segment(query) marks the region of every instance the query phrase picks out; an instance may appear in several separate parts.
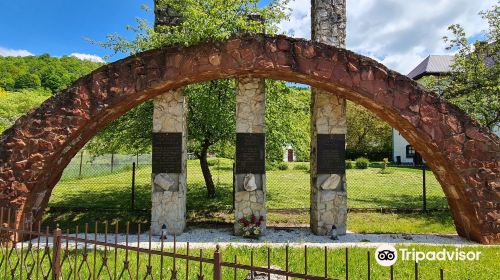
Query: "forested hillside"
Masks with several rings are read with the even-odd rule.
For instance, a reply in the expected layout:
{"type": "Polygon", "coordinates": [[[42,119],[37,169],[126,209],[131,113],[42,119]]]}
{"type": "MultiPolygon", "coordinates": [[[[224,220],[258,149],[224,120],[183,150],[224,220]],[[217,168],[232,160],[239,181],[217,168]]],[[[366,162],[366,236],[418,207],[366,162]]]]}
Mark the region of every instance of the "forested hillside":
{"type": "Polygon", "coordinates": [[[102,65],[103,64],[67,56],[59,58],[46,55],[39,56],[19,57],[0,57],[0,87],[8,91],[18,91],[26,89],[46,89],[54,94],[64,89],[77,79],[102,65]]]}
{"type": "Polygon", "coordinates": [[[65,57],[59,58],[46,55],[39,56],[19,57],[0,57],[0,133],[12,125],[15,120],[40,104],[50,96],[59,92],[69,86],[72,82],[102,65],[101,63],[86,61],[73,57],[65,57]]]}

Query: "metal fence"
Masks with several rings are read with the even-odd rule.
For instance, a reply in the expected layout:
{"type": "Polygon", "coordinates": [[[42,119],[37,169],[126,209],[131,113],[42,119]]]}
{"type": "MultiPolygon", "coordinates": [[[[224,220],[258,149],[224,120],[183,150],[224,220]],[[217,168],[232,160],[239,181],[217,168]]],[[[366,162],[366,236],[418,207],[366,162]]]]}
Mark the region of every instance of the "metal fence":
{"type": "MultiPolygon", "coordinates": [[[[60,181],[53,191],[49,206],[53,208],[95,208],[118,209],[151,209],[151,169],[150,156],[112,156],[108,155],[92,160],[77,157],[66,169],[60,181]]],[[[398,166],[390,164],[385,170],[381,163],[371,163],[367,169],[358,169],[354,166],[347,170],[348,207],[353,210],[370,210],[379,209],[402,210],[428,210],[448,208],[447,201],[441,187],[431,171],[422,166],[398,166]]],[[[268,209],[310,209],[309,163],[282,163],[275,166],[269,167],[266,173],[267,203],[268,209]]],[[[232,210],[233,174],[233,163],[231,159],[210,158],[209,163],[217,194],[214,200],[205,199],[207,193],[203,176],[198,160],[188,160],[188,179],[187,208],[194,211],[210,209],[215,210],[232,210]]]]}
{"type": "MultiPolygon", "coordinates": [[[[272,264],[280,259],[272,258],[272,248],[267,247],[266,266],[254,265],[254,250],[250,250],[250,263],[238,262],[238,255],[223,258],[223,251],[217,246],[213,249],[205,249],[209,254],[204,253],[204,249],[200,249],[197,254],[190,250],[190,244],[186,242],[186,247],[178,248],[175,235],[171,243],[160,237],[160,248],[152,248],[153,238],[150,230],[146,239],[141,239],[141,228],[138,224],[136,240],[131,241],[130,224],[127,224],[124,243],[118,241],[118,223],[113,237],[108,233],[109,225],[105,222],[105,233],[98,238],[97,221],[93,233],[89,231],[88,224],[81,233],[77,226],[71,234],[69,230],[42,228],[39,223],[36,227],[30,218],[23,223],[22,229],[17,229],[12,226],[11,217],[19,216],[13,210],[0,208],[0,275],[2,279],[158,279],[212,279],[216,280],[227,279],[263,279],[277,279],[271,276],[281,276],[287,279],[350,279],[348,278],[361,279],[359,275],[352,277],[350,264],[351,258],[349,248],[341,249],[330,249],[324,246],[322,259],[308,259],[308,245],[303,247],[302,263],[304,272],[294,272],[290,267],[297,267],[297,263],[290,263],[290,246],[285,246],[285,269],[277,269],[272,264]],[[342,263],[330,261],[330,252],[334,250],[344,250],[346,260],[342,263]],[[321,264],[323,273],[315,276],[309,269],[311,264],[321,264]],[[331,270],[337,266],[343,266],[343,275],[332,276],[331,270]]],[[[366,248],[366,266],[362,278],[371,279],[373,271],[371,262],[372,256],[370,250],[366,248]]],[[[418,263],[414,262],[414,279],[419,280],[419,270],[418,263]]],[[[354,259],[353,269],[359,274],[360,265],[360,259],[354,259]]],[[[387,268],[390,279],[394,279],[395,267],[387,268]]],[[[442,267],[435,275],[444,280],[444,271],[442,267]]]]}

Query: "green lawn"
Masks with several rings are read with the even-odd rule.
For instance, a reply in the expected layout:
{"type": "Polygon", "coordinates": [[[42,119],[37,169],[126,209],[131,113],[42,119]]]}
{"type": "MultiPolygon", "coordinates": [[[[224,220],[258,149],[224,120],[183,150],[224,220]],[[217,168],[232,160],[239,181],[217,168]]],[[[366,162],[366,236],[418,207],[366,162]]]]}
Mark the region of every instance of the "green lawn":
{"type": "MultiPolygon", "coordinates": [[[[99,164],[84,164],[82,171],[82,178],[79,178],[79,165],[71,164],[66,170],[61,180],[54,190],[48,206],[56,207],[119,208],[124,209],[130,207],[131,195],[131,165],[115,165],[112,173],[109,164],[97,163],[99,164]]],[[[379,168],[371,168],[363,170],[355,169],[347,169],[348,204],[350,208],[422,208],[422,170],[413,168],[389,167],[390,174],[381,174],[379,168]]],[[[206,200],[206,191],[203,178],[198,161],[192,159],[188,163],[188,210],[224,210],[231,209],[232,201],[232,161],[223,158],[219,166],[215,165],[211,167],[214,182],[218,185],[216,199],[206,200]]],[[[298,163],[293,163],[288,170],[277,170],[267,171],[266,177],[267,183],[267,208],[309,208],[309,175],[307,171],[292,169],[298,163]]],[[[140,164],[137,169],[136,178],[136,204],[138,208],[150,209],[150,180],[151,166],[140,164]]],[[[447,208],[447,203],[441,188],[430,171],[427,171],[427,208],[447,208]]]]}
{"type": "MultiPolygon", "coordinates": [[[[460,251],[481,251],[480,261],[421,261],[418,265],[419,279],[439,279],[440,268],[444,270],[444,279],[497,279],[500,272],[498,261],[500,254],[498,247],[476,246],[472,247],[461,247],[460,251]]],[[[348,270],[350,279],[368,279],[368,256],[366,252],[370,252],[370,273],[371,279],[389,279],[390,268],[379,266],[374,259],[374,249],[356,248],[349,248],[348,255],[349,263],[348,270]]],[[[257,248],[241,247],[227,247],[221,249],[223,261],[233,262],[236,254],[238,263],[250,264],[250,251],[254,252],[254,265],[267,267],[267,246],[262,246],[257,248]]],[[[75,263],[75,254],[71,251],[71,267],[77,266],[79,271],[80,279],[87,279],[94,266],[94,254],[96,258],[96,271],[98,271],[102,262],[103,251],[94,252],[91,248],[88,253],[87,264],[83,261],[84,251],[77,251],[77,259],[75,263]]],[[[328,266],[328,277],[345,279],[346,269],[345,248],[328,249],[327,254],[328,266]]],[[[307,248],[308,262],[308,275],[324,276],[324,248],[307,248]]],[[[128,259],[132,279],[145,279],[148,262],[148,254],[141,253],[138,258],[136,252],[129,252],[128,259]]],[[[400,258],[394,266],[394,279],[414,279],[415,265],[413,261],[404,261],[400,258]]],[[[289,271],[304,273],[304,248],[289,248],[289,271]]],[[[272,247],[270,256],[271,264],[281,269],[285,269],[285,249],[281,247],[272,247]]],[[[456,247],[444,246],[421,246],[407,245],[395,247],[399,248],[404,247],[409,250],[415,249],[423,252],[445,250],[454,251],[456,247]]],[[[153,279],[159,279],[160,274],[161,260],[159,256],[151,256],[153,279]]],[[[163,279],[170,279],[170,272],[173,266],[172,259],[165,257],[163,261],[163,279]]],[[[185,260],[177,260],[176,264],[178,279],[185,279],[186,264],[185,260]]],[[[120,276],[126,256],[124,250],[119,250],[116,259],[118,264],[116,272],[120,276]]],[[[199,268],[198,262],[190,261],[189,266],[189,279],[196,279],[199,268]]],[[[212,279],[213,272],[211,264],[204,264],[202,269],[205,279],[212,279]]],[[[114,268],[115,258],[114,251],[107,253],[111,276],[115,273],[114,268]]],[[[67,260],[63,263],[62,270],[64,279],[68,278],[70,271],[70,264],[67,260]]],[[[229,268],[223,268],[223,279],[233,279],[234,270],[229,268]]],[[[213,258],[213,249],[203,249],[203,257],[213,258]]],[[[248,271],[237,270],[237,279],[244,279],[248,271]]],[[[29,256],[24,261],[31,265],[38,254],[35,250],[33,257],[29,256]]],[[[199,250],[191,248],[190,255],[199,256],[199,250]]],[[[177,253],[186,254],[186,249],[178,248],[177,253]]],[[[44,258],[42,263],[48,269],[48,259],[44,258]]],[[[5,263],[1,263],[0,268],[3,277],[5,263]]],[[[11,254],[11,260],[15,260],[17,254],[11,254]]],[[[0,249],[0,256],[4,256],[4,251],[0,249]]],[[[15,279],[20,279],[18,271],[15,279]]],[[[26,277],[26,271],[23,271],[23,277],[26,277]]],[[[108,277],[101,277],[101,279],[108,279],[108,277]]],[[[129,278],[127,273],[124,278],[129,278]]]]}
{"type": "MultiPolygon", "coordinates": [[[[150,196],[150,181],[151,165],[139,164],[136,174],[136,208],[145,211],[130,211],[131,203],[131,165],[116,165],[112,174],[109,164],[97,161],[97,164],[85,164],[82,170],[83,178],[79,178],[79,165],[72,164],[66,170],[61,180],[54,190],[49,205],[52,209],[44,216],[44,223],[52,227],[58,224],[67,228],[74,228],[77,224],[81,228],[87,223],[92,224],[96,221],[120,222],[122,226],[127,222],[149,225],[151,201],[150,196]],[[56,207],[103,208],[115,208],[115,211],[59,211],[56,207]]],[[[396,168],[390,167],[391,174],[379,174],[379,168],[370,168],[365,170],[351,169],[347,170],[349,207],[382,208],[421,208],[421,170],[410,168],[396,168]]],[[[218,186],[216,199],[207,199],[203,177],[200,171],[198,161],[192,160],[188,161],[188,223],[229,224],[234,220],[230,211],[232,204],[232,161],[221,158],[220,163],[211,167],[214,181],[218,186]]],[[[355,232],[368,233],[456,233],[449,211],[408,214],[348,213],[348,229],[355,232]]],[[[305,165],[301,163],[291,163],[289,169],[284,171],[277,170],[267,171],[267,198],[268,208],[309,208],[309,175],[307,171],[293,169],[297,165],[305,165]]],[[[307,226],[309,222],[309,214],[304,211],[286,213],[269,211],[268,223],[272,225],[300,225],[307,226]]],[[[446,207],[446,201],[441,189],[431,172],[427,171],[428,208],[446,207]]]]}

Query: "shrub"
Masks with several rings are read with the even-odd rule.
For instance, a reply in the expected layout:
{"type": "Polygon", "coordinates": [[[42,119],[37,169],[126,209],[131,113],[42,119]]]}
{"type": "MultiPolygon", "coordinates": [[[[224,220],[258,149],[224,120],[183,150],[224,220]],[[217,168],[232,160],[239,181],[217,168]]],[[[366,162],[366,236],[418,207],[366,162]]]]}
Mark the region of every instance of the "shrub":
{"type": "Polygon", "coordinates": [[[218,158],[209,158],[211,159],[207,159],[208,166],[216,166],[219,160],[218,158]]]}
{"type": "Polygon", "coordinates": [[[345,163],[345,168],[348,169],[352,169],[353,167],[353,161],[349,160],[346,160],[345,163]]]}
{"type": "Polygon", "coordinates": [[[267,162],[265,167],[266,171],[273,171],[277,170],[277,165],[275,163],[269,162],[271,163],[267,162]]]}
{"type": "Polygon", "coordinates": [[[280,170],[285,171],[283,170],[288,170],[289,167],[287,163],[286,162],[282,162],[278,164],[277,168],[280,170]]]}
{"type": "Polygon", "coordinates": [[[301,164],[297,164],[293,166],[293,170],[301,170],[308,171],[309,169],[309,164],[303,163],[299,163],[301,164]]]}
{"type": "Polygon", "coordinates": [[[358,169],[367,169],[370,163],[370,162],[367,158],[361,157],[359,158],[357,158],[355,162],[357,170],[358,169]]]}

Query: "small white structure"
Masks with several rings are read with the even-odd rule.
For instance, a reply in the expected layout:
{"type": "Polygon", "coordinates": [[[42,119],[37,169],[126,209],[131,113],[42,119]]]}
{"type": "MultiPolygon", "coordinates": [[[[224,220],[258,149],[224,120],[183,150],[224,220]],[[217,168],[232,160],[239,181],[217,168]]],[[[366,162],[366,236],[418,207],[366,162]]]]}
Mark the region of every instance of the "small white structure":
{"type": "Polygon", "coordinates": [[[416,154],[415,150],[406,140],[396,129],[392,129],[393,156],[393,162],[400,164],[410,164],[414,163],[415,156],[416,154]]]}
{"type": "Polygon", "coordinates": [[[296,157],[295,153],[291,144],[288,144],[284,150],[283,159],[284,162],[294,162],[296,161],[296,157]]]}

